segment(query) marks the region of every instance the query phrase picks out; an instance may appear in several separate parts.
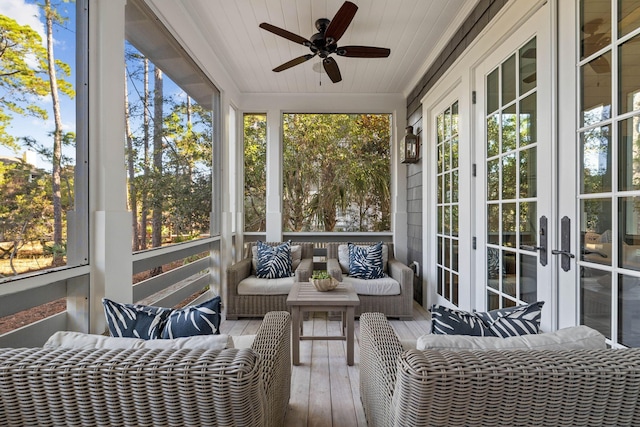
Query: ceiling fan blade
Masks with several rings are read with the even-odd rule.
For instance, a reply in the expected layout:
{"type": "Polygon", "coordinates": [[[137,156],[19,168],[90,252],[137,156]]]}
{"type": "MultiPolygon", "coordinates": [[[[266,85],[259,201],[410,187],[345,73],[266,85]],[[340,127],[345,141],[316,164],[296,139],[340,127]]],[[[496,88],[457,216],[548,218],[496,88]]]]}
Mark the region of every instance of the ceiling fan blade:
{"type": "Polygon", "coordinates": [[[273,69],[274,72],[279,72],[300,64],[307,61],[315,56],[315,54],[307,54],[293,59],[273,69]]]}
{"type": "Polygon", "coordinates": [[[311,45],[310,41],[301,36],[295,34],[283,29],[267,23],[260,23],[259,27],[272,33],[287,39],[296,43],[301,44],[305,46],[309,46],[311,45]]]}
{"type": "Polygon", "coordinates": [[[323,60],[323,64],[325,71],[329,77],[332,81],[334,83],[340,82],[342,80],[340,71],[338,66],[336,62],[332,57],[328,57],[323,60]]]}
{"type": "Polygon", "coordinates": [[[390,49],[384,48],[364,46],[346,46],[338,48],[336,53],[341,56],[350,57],[373,58],[384,58],[390,56],[390,49]]]}
{"type": "Polygon", "coordinates": [[[340,39],[350,24],[358,8],[355,4],[347,0],[341,7],[331,21],[325,32],[325,38],[330,39],[335,43],[340,39]]]}

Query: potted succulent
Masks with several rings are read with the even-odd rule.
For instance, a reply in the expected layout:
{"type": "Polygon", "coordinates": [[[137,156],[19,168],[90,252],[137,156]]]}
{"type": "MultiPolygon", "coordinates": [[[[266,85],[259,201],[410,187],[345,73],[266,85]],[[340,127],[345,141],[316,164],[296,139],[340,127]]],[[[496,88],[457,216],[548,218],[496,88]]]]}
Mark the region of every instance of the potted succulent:
{"type": "Polygon", "coordinates": [[[327,271],[321,270],[314,270],[310,279],[310,282],[314,285],[317,290],[322,292],[334,290],[338,286],[339,282],[334,278],[329,275],[327,271]]]}

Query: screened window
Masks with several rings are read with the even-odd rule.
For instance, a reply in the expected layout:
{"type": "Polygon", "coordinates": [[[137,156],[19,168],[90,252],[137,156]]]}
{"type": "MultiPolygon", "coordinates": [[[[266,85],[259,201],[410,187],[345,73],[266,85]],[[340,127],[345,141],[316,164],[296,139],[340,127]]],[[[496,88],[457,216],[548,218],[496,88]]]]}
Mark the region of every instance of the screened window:
{"type": "Polygon", "coordinates": [[[128,204],[133,216],[133,236],[132,249],[136,251],[210,236],[214,179],[213,168],[214,112],[218,96],[217,90],[169,33],[140,1],[127,2],[126,17],[125,77],[126,81],[126,161],[128,181],[128,204]],[[154,24],[140,29],[141,19],[154,24]]]}
{"type": "Polygon", "coordinates": [[[76,115],[84,115],[87,104],[77,100],[84,99],[83,84],[76,82],[87,64],[76,62],[76,58],[88,55],[77,55],[86,33],[85,26],[84,1],[62,2],[17,0],[10,2],[0,2],[0,282],[11,280],[25,273],[65,266],[75,266],[88,263],[87,239],[86,171],[77,170],[78,159],[86,155],[83,121],[76,121],[76,115]],[[79,241],[68,241],[69,236],[77,236],[79,241]]]}
{"type": "Polygon", "coordinates": [[[358,232],[377,231],[389,231],[391,203],[390,192],[390,142],[391,114],[283,114],[283,230],[288,231],[354,231],[358,232]]]}

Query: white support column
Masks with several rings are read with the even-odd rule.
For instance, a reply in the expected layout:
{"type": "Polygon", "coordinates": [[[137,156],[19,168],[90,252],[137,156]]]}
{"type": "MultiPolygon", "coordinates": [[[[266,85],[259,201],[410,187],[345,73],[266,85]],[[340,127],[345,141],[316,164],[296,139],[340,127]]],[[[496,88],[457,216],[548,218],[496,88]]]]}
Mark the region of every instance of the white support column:
{"type": "Polygon", "coordinates": [[[407,201],[407,165],[400,163],[400,145],[401,141],[404,136],[407,118],[406,115],[406,105],[401,105],[395,111],[393,115],[392,134],[392,144],[391,169],[392,173],[391,178],[392,193],[394,196],[392,203],[392,210],[393,214],[392,223],[392,227],[394,239],[394,256],[402,262],[407,263],[408,257],[408,224],[407,201]]]}
{"type": "Polygon", "coordinates": [[[266,195],[266,241],[282,241],[282,235],[282,139],[281,112],[278,110],[269,110],[267,113],[267,141],[266,180],[267,184],[266,195]]]}
{"type": "Polygon", "coordinates": [[[91,271],[90,300],[90,330],[94,333],[103,333],[105,326],[105,320],[100,298],[105,297],[124,302],[132,302],[132,238],[130,222],[131,214],[127,211],[125,159],[124,86],[125,0],[114,0],[108,1],[90,0],[90,43],[89,100],[89,147],[90,181],[90,255],[91,271]]]}
{"type": "MultiPolygon", "coordinates": [[[[220,154],[221,161],[219,178],[221,181],[222,202],[221,211],[222,213],[220,234],[221,238],[220,268],[221,280],[221,286],[220,293],[223,299],[223,306],[227,303],[227,291],[226,270],[229,265],[233,263],[232,247],[233,237],[233,226],[232,197],[231,193],[235,187],[235,182],[237,175],[235,173],[236,165],[232,162],[236,161],[233,152],[235,145],[235,141],[231,139],[236,130],[231,128],[236,124],[231,123],[230,104],[229,100],[226,94],[222,93],[220,99],[219,118],[220,154]]],[[[214,175],[215,180],[219,175],[214,175]]],[[[226,314],[226,310],[222,311],[226,314]]]]}
{"type": "Polygon", "coordinates": [[[235,243],[234,262],[240,261],[243,255],[244,239],[244,229],[245,225],[244,218],[244,118],[239,109],[235,109],[235,121],[232,126],[235,126],[235,139],[232,146],[235,150],[236,155],[235,159],[236,165],[236,178],[234,191],[236,195],[236,208],[234,212],[236,220],[236,236],[235,243]]]}

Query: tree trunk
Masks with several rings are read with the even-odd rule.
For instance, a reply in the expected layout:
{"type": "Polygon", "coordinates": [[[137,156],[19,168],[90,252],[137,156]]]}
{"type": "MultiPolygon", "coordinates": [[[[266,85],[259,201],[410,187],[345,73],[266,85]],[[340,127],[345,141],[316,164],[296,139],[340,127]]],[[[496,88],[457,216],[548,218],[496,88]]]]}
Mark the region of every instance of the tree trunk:
{"type": "MultiPolygon", "coordinates": [[[[144,91],[143,114],[143,139],[144,149],[143,158],[144,178],[145,182],[149,182],[150,177],[149,162],[149,77],[149,60],[144,57],[144,91]]],[[[141,230],[141,249],[147,249],[147,233],[148,211],[149,210],[148,201],[148,196],[147,191],[142,191],[142,205],[140,222],[141,230]]]]}
{"type": "Polygon", "coordinates": [[[125,124],[127,151],[127,161],[129,180],[128,184],[129,196],[129,201],[132,219],[132,250],[137,252],[140,248],[137,215],[137,196],[135,183],[134,156],[133,140],[131,131],[130,120],[130,112],[128,98],[128,93],[127,76],[125,70],[125,124]]]}
{"type": "Polygon", "coordinates": [[[53,13],[50,0],[45,0],[47,51],[48,73],[53,107],[54,123],[54,137],[52,155],[52,189],[54,225],[53,241],[54,245],[52,267],[64,265],[64,256],[62,250],[62,217],[61,194],[61,156],[62,134],[62,124],[57,80],[55,68],[55,61],[53,47],[53,13]]]}
{"type": "MultiPolygon", "coordinates": [[[[154,78],[154,118],[153,157],[154,179],[152,191],[152,247],[160,247],[162,244],[162,213],[163,205],[162,201],[163,197],[162,192],[162,144],[163,140],[162,136],[163,120],[163,76],[162,72],[159,68],[155,67],[154,78]]],[[[151,274],[156,275],[162,272],[161,266],[152,270],[151,274]]]]}

